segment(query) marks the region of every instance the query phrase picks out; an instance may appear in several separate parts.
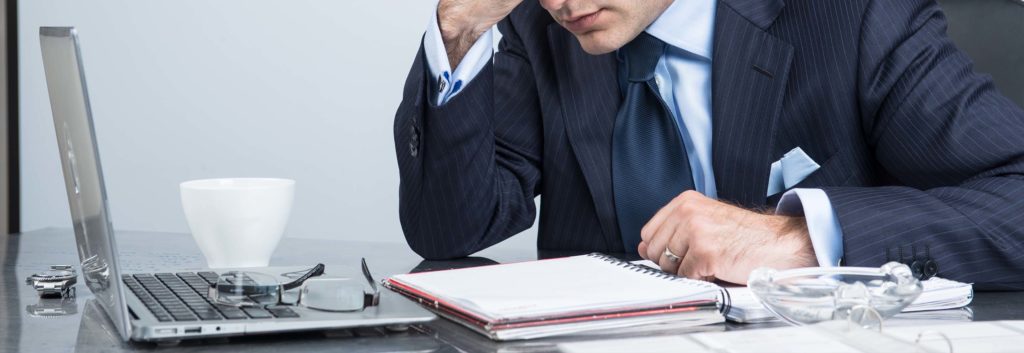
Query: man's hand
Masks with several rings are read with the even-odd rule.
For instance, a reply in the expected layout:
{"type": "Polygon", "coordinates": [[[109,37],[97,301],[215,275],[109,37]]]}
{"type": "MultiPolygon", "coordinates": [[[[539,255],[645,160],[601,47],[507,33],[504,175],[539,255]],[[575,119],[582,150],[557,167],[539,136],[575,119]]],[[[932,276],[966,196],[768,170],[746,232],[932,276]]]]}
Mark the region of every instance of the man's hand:
{"type": "Polygon", "coordinates": [[[659,264],[664,271],[695,279],[713,280],[718,279],[732,283],[745,284],[749,273],[756,268],[763,266],[781,269],[818,266],[804,218],[770,215],[750,211],[711,199],[695,191],[685,191],[657,212],[641,231],[642,240],[638,247],[639,255],[659,264]],[[677,263],[664,255],[666,247],[681,259],[677,263]]]}
{"type": "Polygon", "coordinates": [[[490,28],[510,13],[523,0],[440,0],[438,7],[438,22],[449,60],[451,69],[454,70],[478,38],[490,28]]]}

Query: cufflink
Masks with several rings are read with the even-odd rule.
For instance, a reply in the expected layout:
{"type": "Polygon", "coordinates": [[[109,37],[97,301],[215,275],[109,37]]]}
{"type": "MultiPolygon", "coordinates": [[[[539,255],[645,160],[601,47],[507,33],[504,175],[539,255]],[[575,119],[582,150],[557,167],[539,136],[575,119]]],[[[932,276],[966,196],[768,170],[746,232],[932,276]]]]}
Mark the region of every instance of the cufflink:
{"type": "Polygon", "coordinates": [[[445,78],[445,75],[439,75],[438,80],[438,92],[444,92],[447,86],[447,82],[445,78]]]}

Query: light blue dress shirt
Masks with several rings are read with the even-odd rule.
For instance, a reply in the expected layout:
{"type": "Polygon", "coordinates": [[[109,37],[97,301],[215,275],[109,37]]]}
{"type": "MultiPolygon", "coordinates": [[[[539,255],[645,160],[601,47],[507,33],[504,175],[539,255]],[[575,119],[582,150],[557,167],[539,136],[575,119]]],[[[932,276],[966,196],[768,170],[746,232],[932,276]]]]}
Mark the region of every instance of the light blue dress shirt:
{"type": "MultiPolygon", "coordinates": [[[[696,190],[711,198],[718,198],[712,162],[712,135],[711,84],[713,39],[716,0],[686,0],[673,2],[645,31],[669,45],[656,67],[655,77],[659,92],[677,121],[688,156],[696,190]]],[[[450,68],[435,12],[424,37],[424,49],[429,69],[436,80],[438,92],[436,104],[441,105],[453,98],[491,59],[499,33],[493,28],[481,36],[454,70],[450,68]]],[[[805,217],[816,257],[820,266],[837,266],[843,252],[841,229],[827,196],[821,189],[793,189],[783,195],[776,210],[777,214],[805,217]]],[[[806,175],[811,171],[786,171],[806,175]]]]}

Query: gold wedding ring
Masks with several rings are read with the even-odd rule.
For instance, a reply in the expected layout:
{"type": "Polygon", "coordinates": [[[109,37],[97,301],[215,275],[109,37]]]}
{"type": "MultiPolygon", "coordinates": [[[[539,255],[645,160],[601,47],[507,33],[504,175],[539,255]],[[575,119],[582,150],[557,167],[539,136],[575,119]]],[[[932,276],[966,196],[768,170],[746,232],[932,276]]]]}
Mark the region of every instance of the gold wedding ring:
{"type": "Polygon", "coordinates": [[[673,253],[671,251],[668,247],[666,247],[663,253],[663,257],[664,255],[669,261],[673,263],[677,263],[680,262],[681,258],[673,253]]]}

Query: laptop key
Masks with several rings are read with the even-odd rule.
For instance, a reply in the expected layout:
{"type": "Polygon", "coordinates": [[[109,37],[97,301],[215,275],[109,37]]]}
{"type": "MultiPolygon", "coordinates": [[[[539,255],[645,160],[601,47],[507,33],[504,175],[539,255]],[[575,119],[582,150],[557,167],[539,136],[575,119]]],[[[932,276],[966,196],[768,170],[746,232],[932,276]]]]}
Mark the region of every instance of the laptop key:
{"type": "Polygon", "coordinates": [[[200,312],[196,315],[202,320],[219,320],[223,319],[220,315],[215,312],[200,312]]]}
{"type": "Polygon", "coordinates": [[[266,310],[270,311],[275,317],[282,318],[297,318],[300,316],[289,308],[285,307],[273,307],[266,310]]]}
{"type": "Polygon", "coordinates": [[[177,312],[188,313],[192,312],[191,310],[184,306],[180,306],[174,305],[170,306],[166,305],[164,306],[167,311],[173,312],[177,312]]]}
{"type": "Polygon", "coordinates": [[[213,272],[198,272],[197,275],[198,275],[203,279],[210,284],[214,284],[219,276],[217,273],[213,272]]]}
{"type": "Polygon", "coordinates": [[[248,316],[254,319],[263,319],[271,318],[275,317],[265,310],[261,308],[247,307],[242,309],[248,316]]]}
{"type": "Polygon", "coordinates": [[[171,315],[174,319],[176,321],[195,321],[199,319],[194,315],[190,313],[186,314],[181,314],[172,312],[171,315]]]}
{"type": "Polygon", "coordinates": [[[204,314],[208,313],[217,314],[219,315],[219,312],[215,309],[211,307],[203,308],[198,308],[192,307],[192,311],[198,314],[204,314]]]}
{"type": "Polygon", "coordinates": [[[190,305],[189,307],[194,311],[204,311],[217,312],[217,310],[211,306],[207,304],[203,304],[205,305],[190,305]]]}
{"type": "Polygon", "coordinates": [[[234,316],[241,316],[241,318],[246,318],[248,317],[245,312],[238,308],[232,307],[228,307],[220,306],[216,308],[223,315],[227,318],[234,316]]]}
{"type": "Polygon", "coordinates": [[[224,317],[229,320],[247,319],[249,317],[244,313],[240,311],[236,312],[224,313],[224,317]]]}

